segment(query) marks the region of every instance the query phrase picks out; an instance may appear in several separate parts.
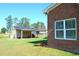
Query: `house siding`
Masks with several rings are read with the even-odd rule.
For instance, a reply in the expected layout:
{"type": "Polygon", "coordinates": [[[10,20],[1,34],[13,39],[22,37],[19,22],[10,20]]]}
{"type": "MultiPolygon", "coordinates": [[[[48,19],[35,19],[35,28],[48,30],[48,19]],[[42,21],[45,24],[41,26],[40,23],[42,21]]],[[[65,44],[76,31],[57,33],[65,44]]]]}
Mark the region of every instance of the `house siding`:
{"type": "Polygon", "coordinates": [[[79,33],[79,30],[78,32],[79,28],[79,4],[73,3],[63,3],[59,5],[59,6],[52,10],[47,14],[48,16],[48,46],[50,47],[62,49],[69,50],[73,49],[74,50],[78,50],[79,48],[79,35],[78,37],[79,33]],[[61,20],[68,19],[69,18],[76,18],[77,26],[77,40],[63,40],[55,39],[54,32],[55,32],[54,29],[54,24],[56,20],[61,20]]]}

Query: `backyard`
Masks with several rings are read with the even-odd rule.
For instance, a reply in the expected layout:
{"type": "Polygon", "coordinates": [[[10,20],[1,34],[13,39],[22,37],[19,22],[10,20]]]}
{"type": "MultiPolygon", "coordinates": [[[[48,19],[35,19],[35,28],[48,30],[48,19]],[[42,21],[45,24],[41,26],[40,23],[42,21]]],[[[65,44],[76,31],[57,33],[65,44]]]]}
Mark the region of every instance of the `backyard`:
{"type": "Polygon", "coordinates": [[[43,37],[39,38],[33,38],[19,39],[11,39],[9,38],[5,35],[4,34],[0,34],[0,56],[73,56],[77,55],[69,52],[68,52],[56,49],[52,48],[44,47],[40,46],[36,46],[34,45],[42,41],[46,41],[48,40],[43,37]]]}

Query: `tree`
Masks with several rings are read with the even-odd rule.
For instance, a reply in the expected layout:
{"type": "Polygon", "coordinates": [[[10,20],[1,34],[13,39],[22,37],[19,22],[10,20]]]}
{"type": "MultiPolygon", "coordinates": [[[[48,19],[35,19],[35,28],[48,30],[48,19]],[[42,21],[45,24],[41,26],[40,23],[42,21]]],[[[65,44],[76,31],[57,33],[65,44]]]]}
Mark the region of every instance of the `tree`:
{"type": "Polygon", "coordinates": [[[13,19],[13,26],[16,26],[18,22],[18,18],[16,17],[14,18],[13,19]]]}
{"type": "Polygon", "coordinates": [[[8,30],[6,28],[1,28],[1,33],[4,33],[8,30]]]}
{"type": "Polygon", "coordinates": [[[12,23],[13,25],[12,16],[9,16],[5,18],[5,19],[7,23],[7,29],[9,33],[11,31],[12,23]]]}
{"type": "Polygon", "coordinates": [[[43,22],[37,22],[38,29],[45,29],[45,26],[43,22]]]}
{"type": "Polygon", "coordinates": [[[38,23],[34,23],[30,26],[33,28],[36,29],[46,29],[44,23],[42,22],[36,22],[38,23]]]}
{"type": "Polygon", "coordinates": [[[37,36],[38,38],[39,30],[41,29],[45,30],[46,29],[44,23],[42,22],[36,22],[38,23],[34,23],[30,26],[38,31],[36,31],[37,36]]]}
{"type": "Polygon", "coordinates": [[[33,23],[32,25],[31,23],[31,27],[35,29],[38,28],[37,23],[33,23]]]}
{"type": "Polygon", "coordinates": [[[17,26],[24,27],[30,27],[29,19],[25,17],[20,18],[22,19],[17,23],[17,26]]]}

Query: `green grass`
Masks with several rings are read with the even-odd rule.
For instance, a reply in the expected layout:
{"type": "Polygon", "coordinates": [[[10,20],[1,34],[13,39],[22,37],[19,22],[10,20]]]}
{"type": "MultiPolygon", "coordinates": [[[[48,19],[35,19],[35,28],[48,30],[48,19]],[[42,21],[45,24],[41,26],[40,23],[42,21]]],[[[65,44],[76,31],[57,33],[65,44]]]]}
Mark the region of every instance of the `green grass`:
{"type": "Polygon", "coordinates": [[[48,39],[39,38],[35,38],[21,39],[11,39],[7,37],[3,34],[1,34],[0,37],[0,55],[3,56],[73,56],[77,55],[69,52],[68,52],[56,49],[52,48],[44,47],[39,46],[35,46],[36,43],[32,43],[34,42],[43,41],[41,40],[46,40],[48,39]]]}

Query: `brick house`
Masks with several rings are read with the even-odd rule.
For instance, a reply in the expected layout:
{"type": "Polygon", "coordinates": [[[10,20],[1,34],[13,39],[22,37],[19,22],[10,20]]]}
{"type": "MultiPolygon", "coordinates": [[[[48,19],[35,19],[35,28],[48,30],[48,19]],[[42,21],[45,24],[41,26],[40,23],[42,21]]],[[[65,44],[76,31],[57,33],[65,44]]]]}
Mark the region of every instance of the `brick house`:
{"type": "Polygon", "coordinates": [[[50,47],[62,49],[70,51],[73,50],[71,51],[75,51],[79,50],[79,35],[78,37],[79,33],[79,4],[75,3],[58,3],[54,4],[51,4],[48,8],[44,10],[44,12],[47,16],[48,20],[48,46],[50,47]]]}

